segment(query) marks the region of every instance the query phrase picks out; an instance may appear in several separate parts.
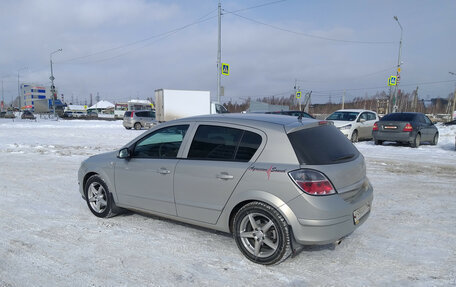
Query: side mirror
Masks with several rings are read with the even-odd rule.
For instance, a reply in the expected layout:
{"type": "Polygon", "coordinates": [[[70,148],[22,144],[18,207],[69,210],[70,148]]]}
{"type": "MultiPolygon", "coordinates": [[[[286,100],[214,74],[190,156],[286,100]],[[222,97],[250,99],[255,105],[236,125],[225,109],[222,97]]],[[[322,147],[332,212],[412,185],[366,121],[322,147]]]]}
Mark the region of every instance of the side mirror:
{"type": "Polygon", "coordinates": [[[363,123],[366,122],[366,119],[362,118],[361,119],[360,117],[359,122],[363,123]]]}
{"type": "Polygon", "coordinates": [[[119,151],[117,157],[121,159],[127,159],[131,157],[130,150],[128,148],[124,148],[120,150],[119,151]]]}

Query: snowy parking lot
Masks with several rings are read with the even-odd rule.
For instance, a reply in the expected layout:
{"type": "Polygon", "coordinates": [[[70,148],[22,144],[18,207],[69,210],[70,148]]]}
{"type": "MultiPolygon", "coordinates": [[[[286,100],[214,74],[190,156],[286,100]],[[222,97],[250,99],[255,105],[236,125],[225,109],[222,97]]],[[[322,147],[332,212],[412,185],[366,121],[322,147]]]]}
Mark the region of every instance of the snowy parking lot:
{"type": "Polygon", "coordinates": [[[242,255],[229,235],[137,213],[128,213],[108,219],[101,219],[92,215],[78,192],[77,171],[81,161],[91,155],[117,149],[144,131],[125,130],[120,121],[55,121],[39,119],[35,121],[0,119],[0,286],[256,286],[454,286],[456,282],[456,155],[454,148],[455,126],[439,126],[440,140],[437,146],[423,145],[416,149],[391,143],[376,147],[371,140],[355,144],[366,158],[368,176],[374,187],[374,202],[370,218],[338,246],[331,245],[307,247],[298,255],[278,265],[266,267],[252,263],[242,255]]]}

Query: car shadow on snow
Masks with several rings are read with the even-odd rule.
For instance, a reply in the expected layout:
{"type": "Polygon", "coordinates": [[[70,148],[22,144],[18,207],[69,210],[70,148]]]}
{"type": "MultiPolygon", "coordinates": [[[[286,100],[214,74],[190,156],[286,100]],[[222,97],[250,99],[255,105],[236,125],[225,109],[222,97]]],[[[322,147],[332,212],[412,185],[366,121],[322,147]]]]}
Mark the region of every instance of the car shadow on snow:
{"type": "Polygon", "coordinates": [[[232,235],[228,233],[211,229],[183,222],[168,218],[163,217],[156,215],[151,214],[142,212],[143,211],[137,211],[127,210],[125,209],[115,217],[126,217],[134,215],[138,215],[147,218],[160,221],[166,223],[174,224],[180,226],[186,227],[201,231],[219,235],[223,235],[223,236],[232,238],[232,235]]]}

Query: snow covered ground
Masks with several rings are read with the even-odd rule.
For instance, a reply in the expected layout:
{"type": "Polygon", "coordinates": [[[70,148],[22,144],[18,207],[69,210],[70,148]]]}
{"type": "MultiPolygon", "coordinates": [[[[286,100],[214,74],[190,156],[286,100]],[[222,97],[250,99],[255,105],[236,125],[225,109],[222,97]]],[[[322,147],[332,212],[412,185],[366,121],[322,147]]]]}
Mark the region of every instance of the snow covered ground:
{"type": "Polygon", "coordinates": [[[99,219],[92,215],[78,192],[77,171],[82,160],[91,155],[117,149],[142,132],[123,129],[120,121],[113,122],[76,120],[68,121],[39,120],[35,121],[0,119],[0,286],[253,286],[257,285],[280,286],[456,286],[456,152],[453,147],[456,128],[439,126],[441,140],[437,146],[423,145],[417,149],[391,144],[376,147],[371,141],[355,144],[366,158],[369,179],[374,186],[374,206],[369,220],[335,248],[331,245],[305,248],[299,255],[276,266],[267,267],[251,263],[239,252],[234,241],[229,235],[140,214],[130,213],[107,219],[99,219]]]}

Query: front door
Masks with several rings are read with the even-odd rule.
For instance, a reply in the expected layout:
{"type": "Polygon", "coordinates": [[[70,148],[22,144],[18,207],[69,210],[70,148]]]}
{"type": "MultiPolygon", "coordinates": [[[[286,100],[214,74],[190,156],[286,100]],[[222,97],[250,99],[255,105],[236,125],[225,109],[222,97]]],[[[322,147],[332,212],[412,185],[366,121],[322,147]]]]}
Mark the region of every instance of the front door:
{"type": "Polygon", "coordinates": [[[178,162],[178,155],[182,142],[189,125],[177,125],[163,128],[155,131],[140,139],[132,148],[130,159],[122,159],[117,161],[115,169],[115,179],[116,191],[118,196],[119,204],[127,207],[136,208],[172,215],[176,215],[173,191],[173,179],[176,166],[178,162]]]}

